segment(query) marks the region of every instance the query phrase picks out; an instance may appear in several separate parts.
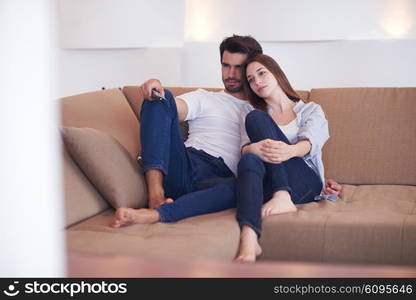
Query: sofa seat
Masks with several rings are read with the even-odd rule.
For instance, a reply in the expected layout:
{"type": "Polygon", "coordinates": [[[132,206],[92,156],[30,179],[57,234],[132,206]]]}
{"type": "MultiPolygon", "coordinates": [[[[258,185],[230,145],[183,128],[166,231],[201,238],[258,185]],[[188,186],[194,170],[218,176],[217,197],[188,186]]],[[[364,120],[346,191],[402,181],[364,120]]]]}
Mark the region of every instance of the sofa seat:
{"type": "Polygon", "coordinates": [[[190,258],[208,260],[231,261],[235,256],[239,240],[239,229],[235,219],[235,210],[231,209],[217,213],[204,215],[190,218],[174,223],[160,223],[149,225],[139,224],[115,229],[108,226],[114,213],[112,208],[102,213],[71,227],[66,231],[67,239],[67,247],[69,251],[74,252],[101,254],[136,255],[147,257],[181,258],[185,259],[190,258]]]}
{"type": "Polygon", "coordinates": [[[263,234],[260,240],[263,250],[262,259],[331,262],[359,262],[383,264],[416,264],[416,186],[384,185],[344,185],[341,199],[336,202],[324,201],[298,205],[298,213],[270,217],[263,221],[263,234]]]}
{"type": "MultiPolygon", "coordinates": [[[[341,199],[336,202],[324,201],[298,205],[298,213],[268,217],[263,222],[263,232],[260,242],[264,253],[259,260],[305,261],[330,262],[358,262],[380,264],[416,264],[416,190],[415,186],[364,185],[360,186],[344,185],[341,199]]],[[[140,253],[148,257],[186,258],[231,261],[234,257],[238,246],[239,230],[235,218],[235,209],[230,209],[222,212],[189,218],[175,223],[161,223],[150,225],[136,225],[114,229],[108,226],[115,210],[110,209],[98,215],[67,229],[67,243],[69,251],[100,254],[136,255],[140,253]]]]}

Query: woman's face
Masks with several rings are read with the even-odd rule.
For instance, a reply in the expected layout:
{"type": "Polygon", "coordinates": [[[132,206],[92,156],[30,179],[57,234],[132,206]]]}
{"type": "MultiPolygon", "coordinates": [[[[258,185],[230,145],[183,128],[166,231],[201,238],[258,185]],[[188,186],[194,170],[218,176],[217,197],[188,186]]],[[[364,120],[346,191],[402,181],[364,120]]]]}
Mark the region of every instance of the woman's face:
{"type": "Polygon", "coordinates": [[[277,81],[273,74],[263,65],[257,61],[251,63],[247,66],[246,73],[246,77],[250,87],[256,95],[262,98],[268,98],[275,89],[275,88],[279,86],[277,81]]]}

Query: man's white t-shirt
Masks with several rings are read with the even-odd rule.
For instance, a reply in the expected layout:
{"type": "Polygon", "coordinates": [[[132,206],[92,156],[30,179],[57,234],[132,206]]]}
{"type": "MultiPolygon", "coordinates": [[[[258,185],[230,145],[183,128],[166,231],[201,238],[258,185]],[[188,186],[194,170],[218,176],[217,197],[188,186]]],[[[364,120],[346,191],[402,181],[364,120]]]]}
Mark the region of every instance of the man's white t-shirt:
{"type": "Polygon", "coordinates": [[[225,163],[235,175],[237,172],[237,166],[241,155],[240,140],[240,116],[242,107],[249,102],[241,100],[228,94],[223,91],[219,92],[212,92],[201,89],[198,90],[178,96],[178,98],[182,99],[187,103],[188,109],[188,113],[185,120],[189,122],[189,136],[185,143],[186,147],[193,147],[197,149],[202,150],[213,156],[223,158],[225,163]]]}

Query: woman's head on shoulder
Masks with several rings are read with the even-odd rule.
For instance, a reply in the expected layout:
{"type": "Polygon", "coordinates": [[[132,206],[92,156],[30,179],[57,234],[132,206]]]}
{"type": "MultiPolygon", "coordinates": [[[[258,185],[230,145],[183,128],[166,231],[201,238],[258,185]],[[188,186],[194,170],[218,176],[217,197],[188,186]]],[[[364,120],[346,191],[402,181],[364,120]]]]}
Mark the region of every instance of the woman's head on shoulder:
{"type": "Polygon", "coordinates": [[[248,59],[245,65],[243,75],[244,87],[250,102],[255,108],[266,111],[267,105],[264,99],[269,97],[273,93],[284,93],[290,99],[296,102],[301,98],[292,87],[283,71],[275,60],[270,56],[263,54],[259,54],[248,59]]]}

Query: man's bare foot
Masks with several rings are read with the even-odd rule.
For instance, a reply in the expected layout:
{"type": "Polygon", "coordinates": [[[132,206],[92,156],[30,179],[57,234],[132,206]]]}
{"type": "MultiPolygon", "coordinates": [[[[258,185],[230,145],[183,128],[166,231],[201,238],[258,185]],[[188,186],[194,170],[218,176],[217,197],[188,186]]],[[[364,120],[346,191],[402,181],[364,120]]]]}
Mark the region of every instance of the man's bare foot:
{"type": "Polygon", "coordinates": [[[160,221],[160,216],[158,211],[154,209],[135,209],[122,207],[117,209],[114,216],[112,222],[111,220],[110,226],[114,228],[118,228],[122,226],[126,226],[136,224],[148,224],[155,223],[160,221]]]}
{"type": "Polygon", "coordinates": [[[295,212],[298,210],[297,209],[293,202],[292,202],[290,194],[286,191],[279,191],[275,193],[274,193],[272,198],[262,206],[262,217],[272,216],[273,215],[289,213],[295,212]]]}
{"type": "Polygon", "coordinates": [[[238,253],[233,262],[240,263],[255,263],[257,256],[261,255],[262,251],[261,247],[258,243],[257,233],[250,227],[246,225],[247,226],[243,226],[240,237],[240,243],[238,253]]]}

